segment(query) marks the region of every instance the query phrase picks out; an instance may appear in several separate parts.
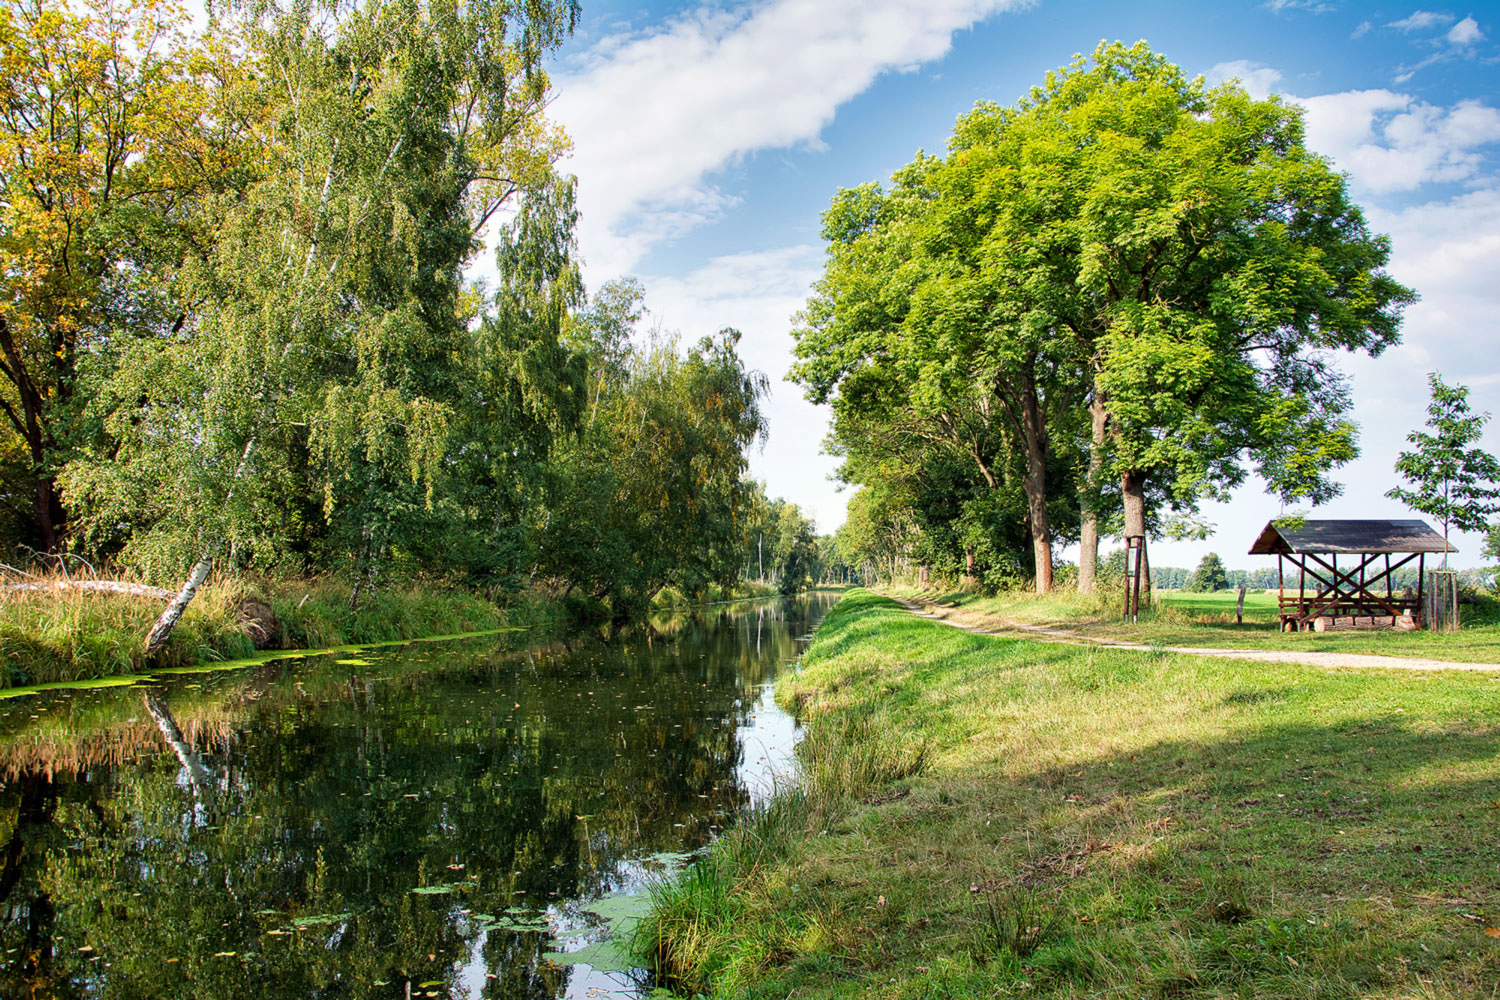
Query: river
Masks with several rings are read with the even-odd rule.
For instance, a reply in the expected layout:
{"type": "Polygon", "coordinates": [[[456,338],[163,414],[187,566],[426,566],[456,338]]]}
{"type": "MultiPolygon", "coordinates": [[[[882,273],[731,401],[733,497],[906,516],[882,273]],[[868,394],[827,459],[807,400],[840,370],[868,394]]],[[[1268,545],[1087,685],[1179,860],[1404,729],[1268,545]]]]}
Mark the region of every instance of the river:
{"type": "Polygon", "coordinates": [[[796,725],[770,698],[771,683],[796,657],[835,597],[818,593],[798,599],[712,607],[610,643],[588,635],[537,648],[521,633],[313,655],[239,669],[180,673],[144,685],[36,694],[0,703],[0,995],[7,998],[311,998],[315,997],[600,998],[640,995],[640,978],[619,947],[653,880],[667,877],[788,770],[796,725]]]}

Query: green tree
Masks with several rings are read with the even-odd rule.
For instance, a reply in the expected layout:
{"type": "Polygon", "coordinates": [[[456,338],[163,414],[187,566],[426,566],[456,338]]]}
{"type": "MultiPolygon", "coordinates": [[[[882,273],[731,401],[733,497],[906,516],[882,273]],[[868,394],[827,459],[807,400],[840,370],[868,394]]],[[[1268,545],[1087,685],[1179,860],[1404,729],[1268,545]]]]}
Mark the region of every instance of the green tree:
{"type": "Polygon", "coordinates": [[[737,352],[738,332],[726,329],[682,352],[675,338],[661,338],[644,348],[632,349],[621,367],[622,379],[595,392],[600,412],[579,434],[558,448],[545,516],[536,531],[539,572],[560,582],[569,593],[576,588],[608,603],[619,620],[638,618],[661,588],[674,584],[690,595],[701,595],[711,583],[727,588],[739,580],[744,567],[744,522],[752,507],[754,486],[744,479],[747,449],[765,433],[760,403],[767,389],[764,375],[747,369],[737,352]]]}
{"type": "Polygon", "coordinates": [[[1078,500],[1086,568],[1093,565],[1100,525],[1111,508],[1123,510],[1123,534],[1146,535],[1156,506],[1186,511],[1244,481],[1252,467],[1283,498],[1325,499],[1338,491],[1327,473],[1355,454],[1347,385],[1330,358],[1335,349],[1377,354],[1397,339],[1400,310],[1414,295],[1383,273],[1389,241],[1370,233],[1341,176],[1304,145],[1301,111],[1276,99],[1254,101],[1235,84],[1209,90],[1142,44],[1110,44],[1054,73],[1013,108],[984,103],[958,121],[946,160],[922,156],[896,174],[890,196],[874,186],[841,192],[823,221],[830,259],[798,335],[800,364],[793,372],[814,397],[899,435],[940,442],[970,455],[989,480],[1023,485],[1039,588],[1046,586],[1044,545],[1057,512],[1058,482],[1078,500]],[[1016,457],[1019,466],[991,465],[988,456],[1016,457]]]}
{"type": "MultiPolygon", "coordinates": [[[[958,124],[955,151],[990,150],[1007,167],[1001,191],[1024,208],[1029,237],[995,251],[1014,261],[1004,272],[1027,290],[1021,299],[1044,321],[1072,332],[1089,397],[1103,410],[1103,427],[1091,420],[1090,445],[1119,482],[1127,536],[1147,533],[1147,490],[1153,480],[1170,506],[1187,509],[1244,481],[1246,458],[1281,497],[1323,500],[1337,491],[1327,472],[1355,454],[1346,385],[1328,356],[1335,349],[1377,353],[1396,341],[1400,308],[1414,296],[1383,273],[1389,241],[1370,233],[1342,178],[1304,144],[1301,111],[1274,98],[1257,102],[1232,83],[1210,91],[1145,46],[1112,44],[1056,73],[1014,109],[982,106],[958,124]]],[[[1090,502],[1103,483],[1084,485],[1090,502]]]]}
{"type": "Polygon", "coordinates": [[[1210,552],[1203,557],[1192,576],[1192,582],[1188,589],[1194,592],[1211,592],[1227,589],[1229,585],[1227,573],[1219,556],[1215,553],[1210,552]]]}
{"type": "MultiPolygon", "coordinates": [[[[1412,487],[1394,487],[1385,495],[1441,521],[1446,545],[1450,524],[1462,531],[1485,531],[1488,519],[1500,510],[1500,463],[1492,454],[1473,446],[1480,439],[1490,414],[1472,412],[1468,402],[1468,388],[1460,385],[1448,386],[1435,371],[1427,376],[1431,392],[1427,424],[1432,433],[1414,431],[1406,437],[1413,450],[1400,452],[1394,468],[1412,487]]],[[[1444,551],[1444,569],[1448,565],[1444,551]]]]}

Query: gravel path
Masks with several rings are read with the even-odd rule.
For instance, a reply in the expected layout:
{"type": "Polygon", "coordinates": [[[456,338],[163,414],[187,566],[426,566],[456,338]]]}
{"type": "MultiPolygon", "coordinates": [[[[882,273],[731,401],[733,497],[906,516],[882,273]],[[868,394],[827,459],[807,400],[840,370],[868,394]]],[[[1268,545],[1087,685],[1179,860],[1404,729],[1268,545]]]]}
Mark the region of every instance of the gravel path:
{"type": "Polygon", "coordinates": [[[939,605],[914,602],[887,594],[909,611],[924,618],[980,635],[1005,636],[1019,631],[1035,636],[1040,641],[1099,646],[1140,651],[1162,651],[1180,654],[1343,668],[1376,668],[1380,669],[1500,671],[1500,664],[1460,662],[1434,659],[1333,652],[1214,648],[1207,647],[1155,646],[1132,642],[1096,638],[1064,629],[1034,625],[1003,619],[1004,629],[985,628],[948,617],[955,610],[939,605]]]}

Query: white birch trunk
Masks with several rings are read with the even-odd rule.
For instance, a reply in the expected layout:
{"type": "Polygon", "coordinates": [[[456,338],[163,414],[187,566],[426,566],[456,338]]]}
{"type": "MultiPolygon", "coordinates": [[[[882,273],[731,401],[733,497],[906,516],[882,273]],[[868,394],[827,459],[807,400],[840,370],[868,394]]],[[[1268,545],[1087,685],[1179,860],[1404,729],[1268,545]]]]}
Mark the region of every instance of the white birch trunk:
{"type": "Polygon", "coordinates": [[[174,628],[212,569],[214,558],[211,552],[205,552],[195,565],[183,587],[158,619],[145,640],[144,649],[146,656],[150,657],[166,645],[174,628]]]}
{"type": "MultiPolygon", "coordinates": [[[[148,634],[144,646],[145,653],[148,658],[165,646],[173,630],[213,567],[215,547],[207,548],[193,568],[181,590],[164,611],[148,634]]],[[[233,498],[237,485],[247,469],[256,444],[256,438],[252,437],[246,444],[236,468],[224,499],[226,508],[233,498]]]]}

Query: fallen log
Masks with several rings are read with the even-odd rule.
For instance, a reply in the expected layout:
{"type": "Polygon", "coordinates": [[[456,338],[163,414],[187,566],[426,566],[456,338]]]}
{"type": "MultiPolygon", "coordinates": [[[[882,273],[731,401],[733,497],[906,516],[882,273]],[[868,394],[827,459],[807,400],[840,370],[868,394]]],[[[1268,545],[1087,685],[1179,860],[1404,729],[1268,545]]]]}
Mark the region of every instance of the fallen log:
{"type": "Polygon", "coordinates": [[[174,596],[173,592],[165,589],[132,582],[91,580],[65,581],[61,580],[0,585],[0,592],[64,592],[70,590],[101,592],[143,597],[159,600],[169,600],[174,596]]]}

